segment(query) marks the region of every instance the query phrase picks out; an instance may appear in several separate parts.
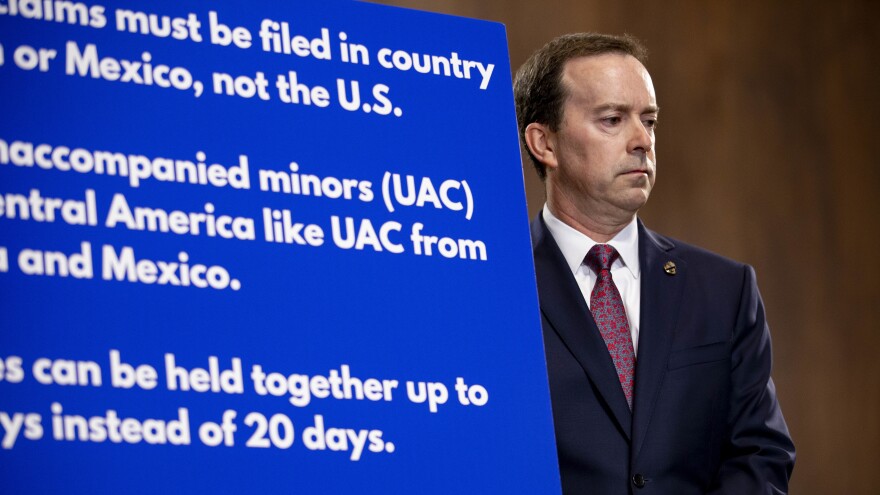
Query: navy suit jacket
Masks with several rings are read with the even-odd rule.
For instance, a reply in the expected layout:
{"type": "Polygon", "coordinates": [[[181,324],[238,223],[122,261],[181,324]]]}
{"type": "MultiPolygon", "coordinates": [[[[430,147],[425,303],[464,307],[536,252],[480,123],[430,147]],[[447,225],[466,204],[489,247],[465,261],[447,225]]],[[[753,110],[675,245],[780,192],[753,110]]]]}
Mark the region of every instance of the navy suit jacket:
{"type": "Polygon", "coordinates": [[[641,315],[633,410],[629,409],[608,351],[561,251],[539,214],[531,226],[554,424],[564,494],[666,494],[670,495],[711,494],[749,495],[786,493],[796,453],[777,401],[771,376],[770,336],[752,268],[689,245],[660,236],[639,224],[641,315]],[[675,264],[675,275],[667,273],[663,266],[670,261],[675,264]]]}

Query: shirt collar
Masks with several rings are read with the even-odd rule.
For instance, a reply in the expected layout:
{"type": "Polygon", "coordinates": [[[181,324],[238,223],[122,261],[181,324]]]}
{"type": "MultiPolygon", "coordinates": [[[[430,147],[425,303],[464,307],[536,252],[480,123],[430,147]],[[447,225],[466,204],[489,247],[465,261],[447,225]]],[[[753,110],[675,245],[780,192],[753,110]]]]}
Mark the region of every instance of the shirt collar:
{"type": "MultiPolygon", "coordinates": [[[[545,204],[543,210],[543,218],[554,239],[558,245],[572,273],[577,272],[589,250],[597,243],[589,237],[561,221],[555,216],[545,204]]],[[[640,272],[640,267],[638,253],[638,242],[639,238],[636,217],[607,243],[614,247],[620,255],[620,261],[631,273],[634,278],[638,279],[640,272]]]]}

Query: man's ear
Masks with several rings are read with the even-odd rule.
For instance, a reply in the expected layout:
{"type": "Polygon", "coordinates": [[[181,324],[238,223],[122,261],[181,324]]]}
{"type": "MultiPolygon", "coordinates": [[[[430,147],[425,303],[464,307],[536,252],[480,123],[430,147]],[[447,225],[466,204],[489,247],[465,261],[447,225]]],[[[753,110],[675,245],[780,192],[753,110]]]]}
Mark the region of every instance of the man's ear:
{"type": "Polygon", "coordinates": [[[556,147],[556,133],[552,131],[549,127],[543,124],[533,122],[526,127],[524,134],[524,140],[531,154],[547,167],[554,169],[558,166],[557,158],[555,153],[556,147]]]}

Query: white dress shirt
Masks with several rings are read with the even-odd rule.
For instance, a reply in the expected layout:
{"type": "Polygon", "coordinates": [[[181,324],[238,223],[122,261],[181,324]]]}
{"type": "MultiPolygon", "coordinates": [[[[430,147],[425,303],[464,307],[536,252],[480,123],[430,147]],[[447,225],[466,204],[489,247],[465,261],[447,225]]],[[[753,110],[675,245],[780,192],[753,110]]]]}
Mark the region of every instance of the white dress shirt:
{"type": "MultiPolygon", "coordinates": [[[[607,243],[616,249],[620,256],[613,263],[611,269],[612,278],[622,298],[629,324],[635,353],[638,357],[638,351],[640,312],[640,287],[639,283],[640,267],[638,253],[638,233],[637,222],[634,218],[629,224],[607,243]]],[[[543,219],[554,238],[575,278],[584,299],[589,307],[591,293],[598,276],[583,262],[588,252],[597,242],[558,219],[545,204],[543,211],[543,219]]]]}

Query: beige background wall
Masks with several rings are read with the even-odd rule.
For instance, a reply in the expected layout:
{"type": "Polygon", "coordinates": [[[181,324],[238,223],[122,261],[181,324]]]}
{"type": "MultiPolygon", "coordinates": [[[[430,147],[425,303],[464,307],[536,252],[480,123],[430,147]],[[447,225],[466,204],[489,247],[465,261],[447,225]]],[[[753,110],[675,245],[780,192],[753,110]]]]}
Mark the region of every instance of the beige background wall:
{"type": "MultiPolygon", "coordinates": [[[[876,494],[880,459],[880,232],[880,157],[880,29],[876,24],[880,9],[870,1],[736,2],[731,0],[657,2],[573,0],[519,1],[489,0],[387,0],[383,3],[503,22],[507,27],[512,66],[516,70],[531,52],[556,35],[574,31],[628,32],[643,40],[652,52],[648,63],[662,108],[658,133],[658,180],[653,196],[641,215],[650,228],[754,265],[768,311],[775,351],[774,380],[799,453],[791,490],[796,494],[876,494]]],[[[543,188],[528,165],[525,171],[530,213],[534,214],[543,202],[543,188]]]]}

